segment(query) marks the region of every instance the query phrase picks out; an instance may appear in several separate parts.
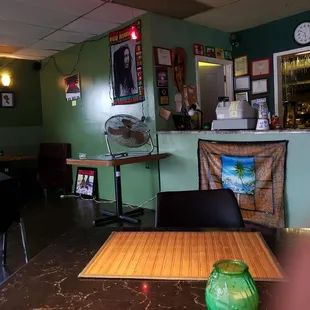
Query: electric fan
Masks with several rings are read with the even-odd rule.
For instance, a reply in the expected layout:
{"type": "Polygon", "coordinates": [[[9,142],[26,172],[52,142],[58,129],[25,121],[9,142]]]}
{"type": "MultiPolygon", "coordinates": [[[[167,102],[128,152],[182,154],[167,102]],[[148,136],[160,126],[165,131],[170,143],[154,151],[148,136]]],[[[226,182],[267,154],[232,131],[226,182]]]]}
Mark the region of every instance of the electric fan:
{"type": "Polygon", "coordinates": [[[154,149],[153,142],[150,133],[150,131],[144,122],[143,122],[137,118],[130,115],[121,114],[110,117],[106,122],[105,125],[105,138],[109,155],[113,157],[121,157],[131,155],[148,155],[152,153],[154,149]],[[112,153],[109,139],[122,146],[130,148],[136,148],[147,144],[151,147],[149,151],[125,152],[112,153]]]}

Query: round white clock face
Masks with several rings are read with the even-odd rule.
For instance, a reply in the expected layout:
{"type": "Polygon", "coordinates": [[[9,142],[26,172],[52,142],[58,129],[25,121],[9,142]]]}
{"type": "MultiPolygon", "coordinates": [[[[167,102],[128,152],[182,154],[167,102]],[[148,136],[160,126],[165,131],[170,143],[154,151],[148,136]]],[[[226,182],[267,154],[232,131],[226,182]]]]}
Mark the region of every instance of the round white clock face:
{"type": "Polygon", "coordinates": [[[295,30],[294,35],[294,39],[295,39],[297,43],[302,44],[302,45],[310,43],[310,22],[303,22],[305,23],[301,23],[295,30]]]}

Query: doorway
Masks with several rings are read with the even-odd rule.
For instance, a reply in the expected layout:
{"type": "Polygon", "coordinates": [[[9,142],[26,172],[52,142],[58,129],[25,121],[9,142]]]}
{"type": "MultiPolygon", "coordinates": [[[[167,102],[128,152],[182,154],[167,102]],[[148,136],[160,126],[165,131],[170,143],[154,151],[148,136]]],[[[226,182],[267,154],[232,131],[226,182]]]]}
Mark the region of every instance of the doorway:
{"type": "Polygon", "coordinates": [[[203,119],[204,123],[212,123],[216,118],[216,109],[218,102],[218,97],[227,96],[231,102],[233,99],[233,80],[232,61],[210,58],[211,57],[196,56],[196,74],[197,96],[198,103],[204,115],[203,119]]]}

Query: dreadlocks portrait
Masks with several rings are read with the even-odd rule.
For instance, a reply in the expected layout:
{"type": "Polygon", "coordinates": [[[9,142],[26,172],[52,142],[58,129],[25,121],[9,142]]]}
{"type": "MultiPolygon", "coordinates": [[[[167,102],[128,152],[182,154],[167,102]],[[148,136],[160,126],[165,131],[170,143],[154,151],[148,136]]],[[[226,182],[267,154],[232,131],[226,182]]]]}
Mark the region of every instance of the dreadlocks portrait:
{"type": "Polygon", "coordinates": [[[114,96],[117,98],[134,94],[138,93],[137,84],[137,74],[136,70],[135,59],[132,55],[134,55],[135,45],[131,46],[127,43],[121,45],[113,54],[113,62],[114,84],[114,96]]]}

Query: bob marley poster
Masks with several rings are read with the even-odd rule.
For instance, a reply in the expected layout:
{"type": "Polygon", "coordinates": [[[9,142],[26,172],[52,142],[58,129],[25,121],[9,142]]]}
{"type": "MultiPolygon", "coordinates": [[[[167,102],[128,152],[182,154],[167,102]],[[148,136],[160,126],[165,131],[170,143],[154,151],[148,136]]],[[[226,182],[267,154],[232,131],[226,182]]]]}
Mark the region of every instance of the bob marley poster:
{"type": "Polygon", "coordinates": [[[109,38],[111,58],[111,71],[113,90],[113,104],[115,105],[130,104],[145,101],[143,77],[143,71],[141,35],[141,21],[139,20],[125,28],[109,34],[109,38]],[[135,40],[131,39],[130,33],[133,26],[138,31],[138,38],[135,40]]]}
{"type": "Polygon", "coordinates": [[[64,80],[65,84],[65,88],[66,100],[69,101],[78,99],[81,97],[80,84],[80,79],[79,74],[75,74],[67,77],[64,80]]]}

